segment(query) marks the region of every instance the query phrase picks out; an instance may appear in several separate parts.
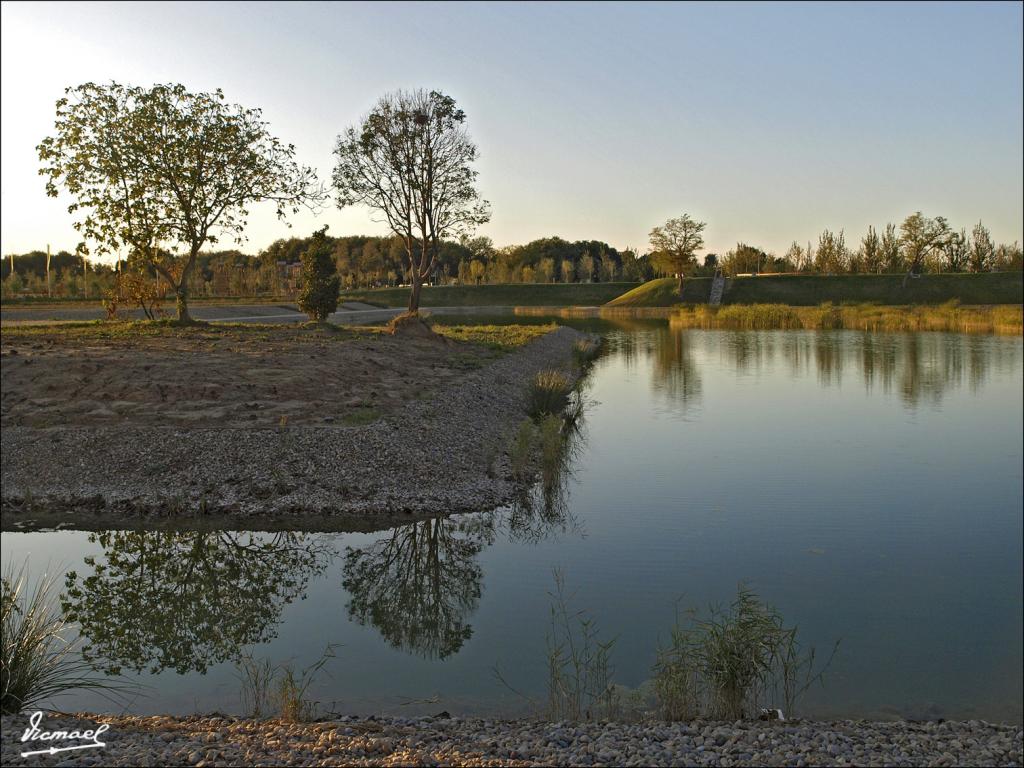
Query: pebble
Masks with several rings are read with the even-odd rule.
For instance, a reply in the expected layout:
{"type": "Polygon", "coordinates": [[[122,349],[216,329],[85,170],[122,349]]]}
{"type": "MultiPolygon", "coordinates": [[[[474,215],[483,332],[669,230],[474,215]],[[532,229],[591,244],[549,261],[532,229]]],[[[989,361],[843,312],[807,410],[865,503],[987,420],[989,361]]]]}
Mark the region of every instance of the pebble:
{"type": "Polygon", "coordinates": [[[362,516],[408,520],[408,515],[471,512],[498,507],[513,498],[517,490],[504,449],[511,433],[525,416],[526,385],[539,370],[562,369],[571,377],[578,375],[572,360],[573,344],[587,335],[562,326],[479,369],[461,375],[423,399],[408,402],[395,413],[365,425],[342,428],[332,426],[246,429],[169,429],[127,425],[82,427],[64,429],[59,445],[39,439],[39,429],[6,425],[0,434],[3,461],[2,505],[5,529],[23,515],[47,523],[81,520],[83,511],[110,524],[169,513],[179,516],[213,515],[248,522],[255,518],[362,516]],[[39,465],[61,467],[41,477],[39,465]],[[488,457],[494,456],[494,467],[489,472],[488,457]],[[154,465],[167,469],[154,474],[154,465]]]}
{"type": "MultiPolygon", "coordinates": [[[[728,766],[803,765],[985,765],[1020,766],[1024,761],[1024,732],[1019,725],[998,725],[982,722],[835,721],[831,722],[792,721],[784,724],[760,721],[717,723],[549,723],[533,720],[397,718],[348,716],[337,720],[298,724],[272,720],[85,715],[53,716],[44,719],[49,730],[85,729],[102,722],[111,724],[103,750],[66,755],[56,763],[63,766],[194,765],[210,766],[275,765],[465,765],[469,766],[580,765],[616,765],[653,766],[687,764],[728,766]]],[[[2,765],[8,766],[36,764],[20,756],[27,715],[2,717],[2,765]]]]}

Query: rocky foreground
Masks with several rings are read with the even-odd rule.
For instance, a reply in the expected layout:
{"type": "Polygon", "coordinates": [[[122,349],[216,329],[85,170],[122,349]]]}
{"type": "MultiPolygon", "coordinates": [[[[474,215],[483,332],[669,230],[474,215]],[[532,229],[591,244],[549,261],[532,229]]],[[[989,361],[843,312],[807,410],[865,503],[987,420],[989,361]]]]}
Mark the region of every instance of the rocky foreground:
{"type": "Polygon", "coordinates": [[[1022,765],[1022,726],[996,725],[983,722],[878,722],[856,721],[816,722],[711,722],[626,724],[612,723],[569,724],[522,720],[510,721],[438,717],[413,719],[348,717],[337,720],[301,724],[222,717],[173,718],[169,717],[46,716],[40,726],[47,731],[96,728],[102,722],[111,726],[100,738],[106,746],[23,758],[21,752],[86,743],[82,740],[20,741],[29,720],[28,716],[3,716],[2,765],[134,765],[145,766],[182,765],[212,766],[279,765],[335,766],[348,765],[511,765],[633,765],[761,766],[780,765],[950,766],[954,765],[1017,766],[1022,765]]]}

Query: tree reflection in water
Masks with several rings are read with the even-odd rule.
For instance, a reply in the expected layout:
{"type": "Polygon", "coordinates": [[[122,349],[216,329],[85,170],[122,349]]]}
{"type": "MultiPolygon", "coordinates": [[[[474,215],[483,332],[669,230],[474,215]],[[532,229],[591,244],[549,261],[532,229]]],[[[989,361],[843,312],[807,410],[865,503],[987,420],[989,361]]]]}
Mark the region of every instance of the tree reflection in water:
{"type": "Polygon", "coordinates": [[[584,442],[584,415],[579,411],[573,421],[564,425],[560,453],[557,460],[542,467],[540,480],[522,491],[512,506],[491,512],[428,520],[403,526],[364,548],[347,547],[344,554],[343,585],[349,594],[348,615],[362,625],[375,627],[392,647],[430,659],[443,659],[456,653],[473,634],[469,619],[480,603],[483,573],[477,559],[481,551],[495,541],[498,530],[503,530],[510,540],[535,543],[558,531],[580,531],[568,505],[568,482],[572,476],[572,462],[578,455],[584,442]]]}
{"type": "Polygon", "coordinates": [[[582,528],[570,505],[570,482],[573,477],[573,466],[585,447],[586,437],[585,411],[588,402],[581,399],[579,409],[572,420],[564,423],[558,455],[552,462],[542,462],[540,481],[523,488],[503,516],[502,523],[510,540],[531,543],[535,543],[557,533],[567,533],[582,534],[582,528]]]}
{"type": "Polygon", "coordinates": [[[181,675],[194,670],[203,673],[213,664],[237,659],[243,646],[274,638],[282,607],[303,594],[310,578],[323,572],[333,556],[334,550],[323,535],[286,532],[269,534],[225,532],[106,531],[89,535],[89,540],[102,546],[104,556],[84,558],[92,572],[81,578],[75,571],[68,572],[62,605],[67,618],[80,623],[85,656],[115,674],[124,667],[137,672],[173,669],[181,675]]]}
{"type": "Polygon", "coordinates": [[[466,619],[476,608],[481,595],[482,571],[476,559],[480,551],[494,540],[493,515],[474,515],[460,518],[434,519],[410,524],[394,529],[390,535],[364,548],[346,547],[343,585],[351,597],[348,607],[349,616],[361,624],[374,626],[391,646],[429,658],[445,658],[458,651],[473,632],[466,619]]]}
{"type": "Polygon", "coordinates": [[[691,409],[699,406],[702,393],[702,383],[699,366],[695,362],[693,353],[696,340],[693,331],[667,326],[654,335],[652,354],[652,381],[655,392],[664,396],[671,404],[679,407],[684,414],[691,409]]]}

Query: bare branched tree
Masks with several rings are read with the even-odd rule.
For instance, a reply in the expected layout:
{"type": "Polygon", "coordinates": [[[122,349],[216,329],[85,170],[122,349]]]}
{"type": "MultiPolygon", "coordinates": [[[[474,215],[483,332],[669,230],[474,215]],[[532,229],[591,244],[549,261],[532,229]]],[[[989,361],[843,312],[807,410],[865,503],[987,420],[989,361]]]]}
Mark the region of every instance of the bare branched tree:
{"type": "Polygon", "coordinates": [[[405,245],[411,288],[408,310],[411,314],[419,310],[421,287],[434,271],[441,240],[466,235],[490,219],[490,204],[481,199],[475,187],[478,172],[471,166],[479,154],[465,128],[465,115],[452,98],[436,91],[398,91],[385,95],[358,125],[347,128],[338,138],[333,179],[339,208],[363,204],[380,214],[392,233],[401,238],[405,245]]]}

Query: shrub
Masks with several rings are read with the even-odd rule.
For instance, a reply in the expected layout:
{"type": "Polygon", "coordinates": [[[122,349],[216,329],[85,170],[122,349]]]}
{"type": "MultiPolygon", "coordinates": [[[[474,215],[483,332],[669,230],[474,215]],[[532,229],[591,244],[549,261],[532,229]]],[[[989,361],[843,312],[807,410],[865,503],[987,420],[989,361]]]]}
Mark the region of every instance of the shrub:
{"type": "Polygon", "coordinates": [[[572,390],[572,384],[567,376],[559,370],[546,370],[538,373],[530,383],[527,396],[527,413],[536,420],[549,415],[556,415],[562,412],[569,400],[569,396],[572,390]]]}
{"type": "Polygon", "coordinates": [[[326,239],[326,226],[313,234],[310,244],[301,257],[303,285],[297,300],[298,305],[314,322],[324,322],[337,309],[340,289],[340,279],[337,274],[331,245],[326,239]]]}

